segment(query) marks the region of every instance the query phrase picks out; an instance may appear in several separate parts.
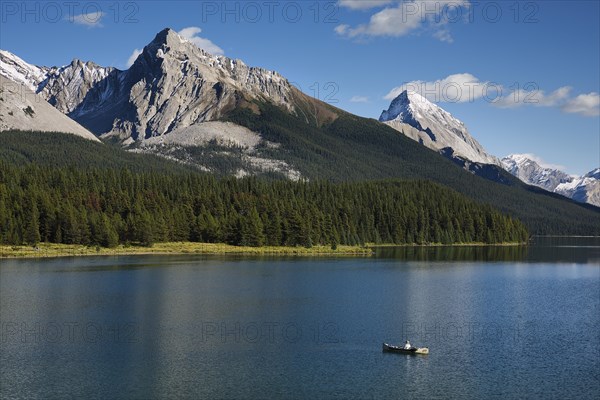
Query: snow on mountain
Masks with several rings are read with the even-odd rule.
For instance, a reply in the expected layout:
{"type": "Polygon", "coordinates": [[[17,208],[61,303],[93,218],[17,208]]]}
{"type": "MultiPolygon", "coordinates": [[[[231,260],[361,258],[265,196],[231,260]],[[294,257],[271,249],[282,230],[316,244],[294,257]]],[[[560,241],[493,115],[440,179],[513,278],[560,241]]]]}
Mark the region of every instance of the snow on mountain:
{"type": "Polygon", "coordinates": [[[106,99],[110,97],[112,88],[107,84],[111,75],[123,72],[111,67],[101,67],[92,62],[85,62],[75,59],[68,65],[60,67],[41,67],[30,64],[8,51],[0,50],[0,75],[12,81],[21,83],[33,92],[37,93],[64,114],[74,113],[79,115],[90,101],[87,95],[90,90],[98,86],[102,86],[101,97],[106,99]]]}
{"type": "Polygon", "coordinates": [[[589,178],[600,179],[600,168],[597,168],[584,175],[585,178],[589,178]]]}
{"type": "Polygon", "coordinates": [[[579,177],[569,175],[559,170],[541,166],[526,154],[513,154],[502,159],[502,164],[507,171],[521,180],[528,184],[540,187],[551,192],[554,192],[573,199],[579,202],[588,203],[600,206],[600,167],[583,176],[579,177]]]}
{"type": "Polygon", "coordinates": [[[46,78],[47,69],[38,67],[27,63],[23,60],[15,55],[7,51],[0,50],[0,76],[3,76],[13,82],[21,83],[31,91],[36,93],[40,83],[46,78]]]}
{"type": "Polygon", "coordinates": [[[93,134],[77,123],[59,111],[47,102],[39,95],[30,90],[28,85],[22,82],[15,82],[0,75],[0,131],[15,130],[29,130],[47,132],[60,132],[71,133],[93,141],[99,141],[93,134]]]}
{"type": "Polygon", "coordinates": [[[0,75],[24,84],[33,91],[38,93],[58,109],[100,136],[115,137],[126,144],[160,135],[201,122],[217,120],[226,112],[249,100],[256,99],[269,101],[292,112],[295,108],[294,97],[297,91],[286,79],[276,72],[254,67],[249,67],[241,61],[222,56],[214,56],[199,48],[170,29],[165,29],[157,34],[153,41],[147,45],[131,67],[126,71],[102,67],[90,62],[75,60],[67,66],[50,68],[33,66],[7,51],[0,52],[0,75]]]}
{"type": "Polygon", "coordinates": [[[454,155],[477,163],[501,165],[500,159],[488,154],[485,150],[469,133],[464,123],[454,117],[449,113],[417,93],[412,91],[404,91],[390,103],[390,107],[382,112],[379,120],[429,148],[438,151],[450,148],[454,155]]]}
{"type": "Polygon", "coordinates": [[[38,92],[60,111],[66,114],[76,113],[75,115],[80,114],[85,110],[88,103],[92,102],[88,97],[88,92],[101,86],[100,92],[105,94],[99,97],[109,99],[112,87],[107,81],[112,74],[117,75],[123,72],[111,67],[102,67],[92,62],[85,62],[75,59],[67,66],[47,68],[45,79],[38,86],[38,92]]]}
{"type": "Polygon", "coordinates": [[[549,191],[554,191],[559,184],[571,182],[573,177],[561,171],[555,169],[543,167],[533,160],[526,154],[515,154],[502,158],[502,166],[510,173],[526,183],[543,188],[549,191]]]}
{"type": "Polygon", "coordinates": [[[85,62],[75,59],[68,65],[60,67],[40,67],[29,64],[7,51],[0,52],[0,75],[25,85],[56,108],[99,136],[116,140],[133,151],[149,152],[191,162],[209,170],[215,166],[228,164],[215,160],[232,160],[237,157],[242,159],[229,164],[240,166],[237,175],[275,172],[296,180],[301,178],[299,172],[283,161],[263,154],[281,145],[264,140],[259,134],[232,123],[217,122],[222,116],[238,107],[246,107],[258,112],[253,100],[269,102],[289,112],[315,119],[316,123],[328,115],[326,111],[311,106],[310,100],[295,88],[282,76],[276,72],[248,66],[241,61],[208,53],[170,29],[163,29],[143,50],[127,71],[102,67],[92,62],[85,62]]]}

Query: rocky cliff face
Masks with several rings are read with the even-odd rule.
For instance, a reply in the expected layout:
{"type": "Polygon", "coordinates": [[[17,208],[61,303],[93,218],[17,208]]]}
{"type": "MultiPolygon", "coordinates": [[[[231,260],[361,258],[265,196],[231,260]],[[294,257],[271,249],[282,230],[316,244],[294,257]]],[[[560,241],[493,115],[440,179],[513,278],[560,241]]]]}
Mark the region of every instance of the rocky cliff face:
{"type": "Polygon", "coordinates": [[[502,159],[503,167],[510,173],[526,183],[543,188],[549,191],[554,191],[559,184],[564,183],[571,182],[573,177],[561,171],[554,169],[541,167],[537,162],[530,158],[525,154],[513,154],[502,159]]]}
{"type": "Polygon", "coordinates": [[[587,203],[600,206],[600,167],[594,170],[585,175],[579,177],[570,175],[556,169],[544,167],[540,165],[527,154],[514,154],[503,158],[502,161],[504,167],[508,172],[522,180],[524,182],[564,196],[580,202],[587,203]]]}
{"type": "Polygon", "coordinates": [[[417,93],[409,91],[404,91],[392,101],[388,110],[384,110],[378,120],[401,132],[407,136],[433,150],[438,151],[476,163],[501,165],[500,160],[486,152],[484,148],[471,136],[463,122],[455,118],[449,113],[417,93]]]}
{"type": "Polygon", "coordinates": [[[563,183],[559,184],[554,190],[555,192],[580,202],[583,202],[595,205],[600,207],[600,167],[583,176],[574,178],[571,182],[563,183]]]}
{"type": "Polygon", "coordinates": [[[181,37],[172,29],[165,29],[157,34],[153,41],[147,45],[130,69],[126,71],[101,67],[91,62],[74,61],[69,65],[58,68],[38,67],[30,65],[8,52],[0,52],[0,74],[22,83],[39,94],[58,109],[83,125],[99,136],[114,137],[126,144],[164,134],[202,122],[216,120],[233,108],[254,99],[269,101],[294,113],[293,89],[287,80],[275,72],[248,66],[241,61],[222,56],[213,56],[181,37]]]}
{"type": "Polygon", "coordinates": [[[92,62],[85,62],[75,59],[69,65],[62,67],[54,67],[46,69],[45,79],[38,86],[38,92],[60,111],[74,118],[96,108],[101,101],[110,99],[120,83],[120,79],[125,73],[114,68],[107,68],[99,66],[92,62]],[[97,98],[87,95],[91,92],[102,94],[97,98]]]}
{"type": "Polygon", "coordinates": [[[244,101],[257,98],[270,101],[291,111],[293,108],[291,100],[291,86],[285,79],[275,72],[249,67],[240,61],[221,56],[213,56],[182,38],[169,28],[160,32],[156,37],[143,51],[129,70],[125,79],[125,98],[118,99],[127,112],[115,117],[111,129],[101,129],[102,134],[115,135],[122,139],[138,140],[161,135],[202,122],[215,120],[244,101]]]}

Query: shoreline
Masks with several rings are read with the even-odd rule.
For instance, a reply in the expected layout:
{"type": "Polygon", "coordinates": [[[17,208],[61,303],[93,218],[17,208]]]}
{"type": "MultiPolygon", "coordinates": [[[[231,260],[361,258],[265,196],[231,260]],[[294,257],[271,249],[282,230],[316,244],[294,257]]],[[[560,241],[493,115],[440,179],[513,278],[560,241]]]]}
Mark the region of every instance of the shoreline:
{"type": "Polygon", "coordinates": [[[373,248],[404,247],[420,247],[425,248],[448,247],[509,247],[522,246],[526,246],[529,244],[526,242],[517,242],[495,243],[491,243],[474,242],[470,243],[460,243],[444,244],[440,243],[418,244],[367,244],[366,247],[373,248]]]}
{"type": "Polygon", "coordinates": [[[329,246],[314,246],[310,248],[300,247],[271,246],[255,247],[243,247],[223,244],[182,242],[156,243],[152,247],[130,246],[120,245],[114,248],[108,248],[80,245],[73,245],[46,243],[41,243],[34,247],[23,245],[18,246],[0,245],[0,259],[52,258],[65,257],[114,256],[145,255],[246,255],[325,257],[337,256],[342,257],[371,257],[374,253],[374,249],[380,248],[403,247],[464,247],[475,246],[479,247],[488,246],[523,246],[527,243],[507,243],[487,244],[483,243],[427,244],[420,245],[414,244],[367,244],[363,246],[352,246],[340,245],[334,250],[329,246]]]}
{"type": "Polygon", "coordinates": [[[273,246],[253,247],[245,247],[222,244],[184,242],[169,242],[167,243],[157,243],[150,247],[120,245],[114,248],[107,248],[94,246],[41,243],[36,246],[20,246],[0,245],[0,259],[52,258],[65,257],[112,256],[147,255],[234,255],[295,256],[371,256],[373,252],[369,247],[339,245],[335,251],[328,246],[315,246],[311,248],[299,247],[277,247],[273,246]]]}

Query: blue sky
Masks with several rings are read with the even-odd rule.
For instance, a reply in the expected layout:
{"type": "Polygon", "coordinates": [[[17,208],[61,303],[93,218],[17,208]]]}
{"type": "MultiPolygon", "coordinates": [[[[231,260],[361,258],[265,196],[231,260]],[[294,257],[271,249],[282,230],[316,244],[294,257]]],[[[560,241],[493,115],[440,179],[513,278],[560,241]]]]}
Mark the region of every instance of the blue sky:
{"type": "Polygon", "coordinates": [[[367,0],[315,1],[238,2],[206,1],[39,2],[3,1],[0,5],[0,48],[13,52],[28,62],[40,65],[63,65],[76,58],[125,69],[135,49],[141,49],[165,26],[182,31],[201,46],[252,65],[277,70],[307,93],[358,115],[377,118],[398,91],[406,87],[422,92],[465,123],[475,137],[493,154],[503,156],[512,153],[532,153],[548,164],[561,166],[569,173],[582,174],[600,165],[600,5],[599,1],[537,1],[533,2],[448,0],[432,1],[367,0]]]}

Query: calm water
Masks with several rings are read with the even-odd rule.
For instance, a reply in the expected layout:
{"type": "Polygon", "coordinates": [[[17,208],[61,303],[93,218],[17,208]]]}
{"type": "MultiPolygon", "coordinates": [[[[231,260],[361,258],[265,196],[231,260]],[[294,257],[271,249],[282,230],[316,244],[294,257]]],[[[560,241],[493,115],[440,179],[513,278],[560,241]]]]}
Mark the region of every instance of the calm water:
{"type": "Polygon", "coordinates": [[[0,260],[0,398],[377,398],[597,398],[600,394],[600,239],[581,238],[538,239],[530,248],[495,248],[381,249],[374,258],[325,259],[217,258],[144,256],[41,260],[0,260]],[[400,343],[408,337],[413,344],[429,346],[429,356],[382,354],[381,341],[400,343]]]}

